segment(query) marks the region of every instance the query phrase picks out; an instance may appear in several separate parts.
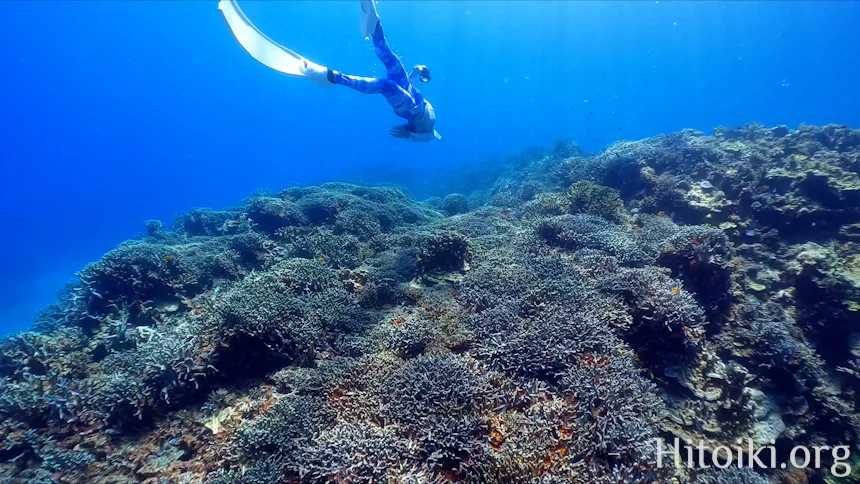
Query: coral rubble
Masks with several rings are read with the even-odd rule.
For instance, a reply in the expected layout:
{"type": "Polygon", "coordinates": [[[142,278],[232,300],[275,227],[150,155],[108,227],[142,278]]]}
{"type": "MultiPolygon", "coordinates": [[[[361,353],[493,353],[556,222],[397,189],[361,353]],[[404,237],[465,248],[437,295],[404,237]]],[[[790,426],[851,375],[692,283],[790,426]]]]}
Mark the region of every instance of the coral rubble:
{"type": "Polygon", "coordinates": [[[6,337],[0,347],[0,476],[5,481],[195,483],[351,482],[625,483],[630,482],[818,482],[830,478],[826,464],[819,469],[695,469],[656,462],[671,439],[703,443],[698,453],[713,454],[741,439],[756,449],[771,446],[783,462],[794,445],[857,445],[860,426],[860,132],[842,126],[750,127],[717,129],[712,137],[692,130],[614,145],[592,157],[569,143],[515,157],[472,190],[418,203],[399,189],[335,183],[256,194],[228,210],[193,209],[176,218],[171,231],[157,221],[146,221],[146,235],[122,244],[82,270],[27,332],[6,337]]]}

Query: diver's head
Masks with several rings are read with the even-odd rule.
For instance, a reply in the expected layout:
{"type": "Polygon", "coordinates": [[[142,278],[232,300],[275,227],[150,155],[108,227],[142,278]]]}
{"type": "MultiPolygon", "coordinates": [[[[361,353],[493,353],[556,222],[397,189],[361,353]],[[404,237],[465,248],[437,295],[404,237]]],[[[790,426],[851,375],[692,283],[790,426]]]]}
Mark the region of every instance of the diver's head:
{"type": "Polygon", "coordinates": [[[417,74],[418,79],[422,82],[429,82],[431,79],[430,71],[428,67],[424,65],[415,65],[414,70],[417,74]]]}

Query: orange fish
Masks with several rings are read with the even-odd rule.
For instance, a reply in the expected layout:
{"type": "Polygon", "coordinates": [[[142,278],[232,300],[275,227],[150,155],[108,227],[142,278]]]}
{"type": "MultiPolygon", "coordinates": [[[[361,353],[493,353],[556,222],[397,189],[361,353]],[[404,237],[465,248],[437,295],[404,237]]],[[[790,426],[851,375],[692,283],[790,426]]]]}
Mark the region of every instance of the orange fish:
{"type": "Polygon", "coordinates": [[[324,262],[327,260],[323,257],[318,257],[316,260],[319,262],[324,262]]]}
{"type": "Polygon", "coordinates": [[[672,293],[676,295],[680,293],[681,289],[677,287],[673,287],[675,288],[672,288],[672,293]]]}
{"type": "Polygon", "coordinates": [[[662,211],[657,212],[657,216],[660,216],[661,217],[665,215],[665,212],[661,210],[662,211]]]}

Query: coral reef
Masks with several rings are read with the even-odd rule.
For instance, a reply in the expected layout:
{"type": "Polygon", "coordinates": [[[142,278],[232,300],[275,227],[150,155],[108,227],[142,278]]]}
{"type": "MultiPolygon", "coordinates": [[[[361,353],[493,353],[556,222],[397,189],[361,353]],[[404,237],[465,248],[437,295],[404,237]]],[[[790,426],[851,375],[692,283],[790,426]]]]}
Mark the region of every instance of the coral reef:
{"type": "Polygon", "coordinates": [[[857,450],[860,413],[860,132],[843,126],[716,129],[712,137],[690,130],[632,142],[620,142],[593,156],[564,141],[551,150],[534,149],[463,177],[446,194],[420,203],[399,189],[335,183],[255,194],[224,211],[195,208],[175,218],[172,228],[150,219],[141,238],[125,242],[86,267],[36,319],[32,331],[6,336],[0,345],[0,479],[11,482],[271,483],[276,482],[686,483],[833,482],[827,455],[819,469],[694,469],[655,462],[668,439],[702,443],[697,452],[712,456],[742,438],[756,450],[771,446],[781,463],[794,445],[846,445],[857,450]]]}

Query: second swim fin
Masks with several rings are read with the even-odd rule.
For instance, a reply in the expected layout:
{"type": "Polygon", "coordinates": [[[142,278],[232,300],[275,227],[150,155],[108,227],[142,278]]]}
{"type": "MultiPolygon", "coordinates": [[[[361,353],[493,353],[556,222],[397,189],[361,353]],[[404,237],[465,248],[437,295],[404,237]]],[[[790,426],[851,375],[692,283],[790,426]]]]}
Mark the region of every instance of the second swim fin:
{"type": "Polygon", "coordinates": [[[379,22],[379,18],[376,6],[377,0],[361,0],[361,6],[360,29],[363,38],[368,39],[374,32],[379,22]]]}

